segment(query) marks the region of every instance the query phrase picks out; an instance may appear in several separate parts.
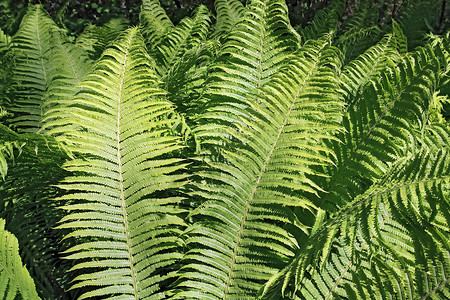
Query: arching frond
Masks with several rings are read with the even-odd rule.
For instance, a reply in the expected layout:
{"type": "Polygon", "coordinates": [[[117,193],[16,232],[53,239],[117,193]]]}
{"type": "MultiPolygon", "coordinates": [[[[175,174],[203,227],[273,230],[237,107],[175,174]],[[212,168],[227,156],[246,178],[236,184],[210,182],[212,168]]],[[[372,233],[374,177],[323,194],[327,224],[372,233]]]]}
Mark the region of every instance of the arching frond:
{"type": "Polygon", "coordinates": [[[14,79],[17,85],[16,97],[10,107],[6,107],[14,116],[11,121],[20,131],[29,132],[34,132],[38,130],[41,117],[41,106],[46,86],[49,80],[49,70],[48,55],[52,44],[50,31],[58,29],[54,23],[40,5],[31,6],[23,19],[19,30],[13,37],[13,49],[16,60],[14,70],[14,79]]]}
{"type": "Polygon", "coordinates": [[[375,1],[373,0],[367,0],[363,1],[359,1],[354,11],[347,19],[343,20],[341,27],[342,27],[341,35],[336,39],[336,45],[344,54],[346,63],[354,59],[379,41],[382,37],[382,32],[378,25],[379,13],[377,9],[374,9],[375,1]]]}
{"type": "Polygon", "coordinates": [[[183,186],[186,177],[181,170],[186,164],[173,154],[181,147],[177,137],[171,134],[170,128],[176,120],[172,119],[173,105],[163,98],[166,93],[158,87],[157,77],[152,70],[143,40],[137,28],[130,28],[103,55],[96,67],[79,85],[80,90],[67,108],[72,115],[69,121],[75,127],[67,131],[67,139],[75,145],[80,157],[66,164],[65,168],[75,175],[66,178],[60,187],[68,192],[59,199],[65,204],[62,208],[68,212],[58,228],[72,230],[65,238],[77,238],[77,245],[65,251],[67,258],[77,260],[73,270],[79,274],[74,280],[73,289],[83,287],[83,295],[78,299],[97,298],[144,299],[150,297],[159,298],[164,296],[164,291],[160,286],[168,283],[173,275],[170,271],[174,263],[182,256],[177,251],[177,237],[184,225],[178,203],[183,198],[175,190],[183,186]]]}
{"type": "Polygon", "coordinates": [[[159,0],[143,0],[139,17],[140,19],[140,26],[141,30],[146,42],[147,46],[151,49],[160,42],[161,38],[165,36],[174,26],[172,22],[161,5],[159,0]]]}
{"type": "MultiPolygon", "coordinates": [[[[302,196],[302,192],[314,192],[318,189],[307,177],[314,172],[310,166],[330,163],[326,155],[330,151],[321,144],[322,139],[332,138],[332,134],[340,128],[338,124],[341,106],[336,90],[337,83],[333,68],[337,68],[333,50],[328,48],[326,41],[302,48],[299,55],[291,58],[289,65],[254,95],[245,90],[245,86],[223,86],[222,93],[226,97],[205,112],[202,118],[209,121],[197,129],[198,137],[206,143],[217,147],[220,157],[206,161],[211,168],[197,174],[201,179],[193,196],[207,200],[191,214],[195,222],[185,233],[189,250],[185,257],[187,265],[182,268],[179,288],[185,288],[175,296],[180,299],[193,298],[229,299],[237,297],[244,299],[253,299],[262,283],[278,270],[298,246],[294,237],[282,225],[287,223],[299,230],[307,231],[307,227],[293,215],[292,210],[295,206],[314,211],[315,205],[302,196]]],[[[267,1],[268,9],[275,1],[267,1]]],[[[238,83],[240,78],[236,77],[234,81],[238,83]]]]}
{"type": "Polygon", "coordinates": [[[50,51],[53,63],[49,73],[50,80],[47,88],[42,106],[42,125],[41,132],[47,132],[47,134],[56,135],[64,134],[66,128],[62,128],[56,124],[66,124],[67,121],[62,120],[65,116],[69,117],[65,107],[70,104],[70,99],[74,96],[77,91],[75,87],[87,74],[93,67],[93,63],[88,57],[86,51],[78,46],[68,42],[60,32],[53,32],[54,45],[50,51]],[[48,127],[49,122],[52,124],[53,128],[48,127]]]}
{"type": "Polygon", "coordinates": [[[169,32],[161,42],[156,45],[151,53],[156,62],[156,69],[158,73],[165,82],[169,81],[184,54],[190,49],[196,48],[206,37],[210,28],[210,13],[206,7],[207,6],[199,6],[195,12],[193,18],[186,17],[174,28],[169,32]]]}
{"type": "MultiPolygon", "coordinates": [[[[8,172],[4,179],[0,181],[0,217],[7,221],[6,228],[20,240],[20,253],[23,263],[27,265],[30,274],[34,280],[39,294],[43,299],[69,299],[71,294],[65,296],[64,290],[68,287],[69,278],[65,273],[69,268],[68,263],[60,260],[58,246],[63,235],[52,229],[61,217],[61,213],[56,208],[56,203],[49,199],[58,196],[59,192],[55,186],[67,173],[60,168],[60,164],[67,160],[68,156],[62,145],[56,142],[53,138],[33,133],[26,133],[18,134],[5,126],[0,125],[0,145],[5,146],[8,158],[5,163],[8,172]]],[[[4,152],[0,149],[0,162],[4,152]]]]}
{"type": "Polygon", "coordinates": [[[3,54],[8,51],[8,50],[10,46],[11,41],[11,37],[7,35],[0,29],[0,54],[3,54]]]}
{"type": "Polygon", "coordinates": [[[332,2],[329,6],[317,12],[312,21],[312,23],[304,28],[297,28],[304,42],[311,39],[317,39],[330,32],[336,32],[339,22],[339,18],[342,14],[345,7],[345,1],[341,0],[337,0],[332,2]]]}
{"type": "MultiPolygon", "coordinates": [[[[410,158],[397,161],[385,176],[375,183],[363,193],[357,196],[335,215],[327,221],[317,223],[306,246],[296,256],[290,265],[270,280],[264,291],[268,294],[280,289],[284,292],[288,286],[300,289],[313,290],[313,286],[317,287],[321,280],[325,282],[320,293],[324,294],[327,290],[324,286],[334,286],[344,277],[323,277],[331,270],[323,268],[335,258],[331,251],[336,238],[342,240],[353,253],[347,255],[354,262],[370,259],[372,264],[371,276],[379,283],[361,295],[377,294],[397,295],[402,298],[423,299],[433,294],[438,295],[442,292],[448,295],[448,279],[450,262],[449,251],[449,204],[446,199],[450,182],[450,159],[448,151],[440,151],[433,153],[423,151],[410,158]],[[306,272],[321,272],[322,276],[311,276],[318,281],[312,282],[307,279],[306,272]],[[360,257],[359,252],[367,252],[366,258],[360,257]],[[305,280],[314,285],[309,287],[305,280]]],[[[357,294],[358,286],[346,288],[357,294]]],[[[348,269],[352,267],[347,263],[348,269]]]]}
{"type": "Polygon", "coordinates": [[[426,34],[436,32],[433,32],[437,26],[442,1],[438,0],[412,0],[405,3],[404,7],[398,17],[399,22],[407,38],[409,50],[413,50],[418,46],[422,46],[425,40],[426,34]]]}
{"type": "Polygon", "coordinates": [[[378,43],[366,51],[357,58],[345,66],[341,75],[341,85],[344,92],[344,98],[346,103],[353,105],[356,100],[356,95],[361,92],[369,81],[374,80],[394,64],[398,62],[401,57],[399,52],[402,52],[400,45],[404,45],[406,40],[400,29],[394,20],[393,29],[394,27],[393,34],[388,34],[378,43]]]}
{"type": "Polygon", "coordinates": [[[357,97],[354,104],[348,107],[348,113],[343,120],[347,132],[340,134],[341,144],[336,144],[337,162],[336,169],[330,171],[332,175],[328,184],[329,188],[325,188],[328,192],[321,200],[327,209],[338,208],[344,205],[351,199],[363,191],[371,185],[371,181],[382,176],[392,162],[403,156],[414,147],[412,132],[415,128],[421,130],[426,123],[426,112],[429,108],[439,72],[439,63],[432,49],[428,47],[422,49],[415,54],[409,55],[396,66],[383,73],[380,80],[372,81],[357,97]]]}
{"type": "Polygon", "coordinates": [[[79,35],[76,41],[76,46],[85,50],[89,54],[89,58],[93,60],[97,60],[105,49],[109,46],[109,44],[113,41],[125,30],[129,27],[127,20],[120,18],[115,18],[110,20],[101,26],[91,25],[87,26],[83,32],[79,35]]]}
{"type": "Polygon", "coordinates": [[[217,15],[215,34],[220,37],[232,32],[240,18],[243,16],[244,11],[244,7],[241,1],[237,0],[215,0],[214,3],[216,14],[217,15]]]}
{"type": "Polygon", "coordinates": [[[268,82],[277,71],[287,63],[290,55],[298,48],[298,38],[292,34],[285,3],[277,0],[272,2],[262,1],[253,1],[249,3],[243,17],[234,30],[228,37],[219,53],[219,56],[209,70],[210,75],[205,88],[209,98],[203,106],[215,105],[225,101],[228,97],[239,102],[243,94],[247,97],[252,97],[258,94],[262,86],[268,82]]]}
{"type": "Polygon", "coordinates": [[[22,263],[19,253],[19,243],[14,235],[5,230],[5,221],[0,218],[0,294],[0,298],[5,299],[14,299],[19,294],[24,299],[29,299],[31,300],[40,299],[36,291],[35,285],[26,268],[22,263]]]}

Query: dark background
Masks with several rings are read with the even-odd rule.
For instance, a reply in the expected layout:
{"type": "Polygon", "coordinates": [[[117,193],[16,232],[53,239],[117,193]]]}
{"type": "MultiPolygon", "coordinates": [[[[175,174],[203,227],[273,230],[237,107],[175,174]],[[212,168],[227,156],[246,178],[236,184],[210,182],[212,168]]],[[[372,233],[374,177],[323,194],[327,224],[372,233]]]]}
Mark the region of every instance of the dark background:
{"type": "MultiPolygon", "coordinates": [[[[69,0],[51,0],[47,1],[31,0],[0,0],[0,26],[7,34],[12,35],[17,29],[19,24],[17,20],[21,20],[20,15],[24,14],[28,3],[36,4],[41,3],[59,25],[66,28],[70,34],[75,36],[82,32],[85,26],[90,23],[97,24],[102,24],[112,18],[123,17],[130,21],[131,25],[137,24],[139,17],[139,13],[141,0],[93,0],[89,1],[69,0]]],[[[332,2],[332,0],[286,0],[289,9],[291,21],[293,26],[299,25],[304,26],[310,23],[316,12],[320,10],[332,2]]],[[[168,15],[175,24],[179,22],[183,17],[190,15],[198,5],[203,4],[207,6],[210,10],[214,12],[214,0],[160,0],[161,4],[166,11],[168,15]]],[[[387,1],[379,0],[373,1],[383,16],[387,10],[390,14],[395,15],[408,0],[387,1]]],[[[347,0],[347,9],[342,19],[351,14],[353,10],[358,4],[359,0],[347,0]]],[[[448,11],[447,1],[443,1],[443,11],[448,11]]],[[[245,0],[241,0],[244,4],[245,0]]]]}

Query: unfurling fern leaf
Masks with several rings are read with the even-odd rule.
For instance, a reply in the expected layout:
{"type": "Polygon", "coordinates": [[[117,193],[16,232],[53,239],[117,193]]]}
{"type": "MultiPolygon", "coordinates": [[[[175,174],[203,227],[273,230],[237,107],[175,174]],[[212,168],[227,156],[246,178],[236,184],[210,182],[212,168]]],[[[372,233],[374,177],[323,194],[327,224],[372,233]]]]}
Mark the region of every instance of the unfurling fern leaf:
{"type": "Polygon", "coordinates": [[[39,299],[34,283],[27,270],[23,265],[18,251],[19,245],[16,237],[4,229],[5,221],[0,218],[0,294],[0,298],[5,299],[15,299],[18,294],[24,299],[34,300],[39,299]]]}
{"type": "Polygon", "coordinates": [[[183,210],[176,207],[183,197],[174,190],[184,185],[186,175],[181,171],[185,163],[173,155],[181,146],[177,137],[171,134],[170,128],[176,120],[172,119],[173,105],[163,98],[166,93],[159,88],[157,79],[151,68],[142,37],[136,27],[128,30],[105,52],[94,70],[79,85],[80,90],[67,108],[72,117],[66,119],[73,127],[67,131],[67,139],[76,147],[80,157],[66,164],[65,169],[74,172],[74,176],[67,177],[60,186],[69,193],[60,198],[68,215],[61,220],[60,229],[66,228],[73,230],[65,238],[77,237],[79,244],[65,251],[67,258],[77,260],[73,269],[82,273],[74,279],[73,288],[87,287],[80,299],[92,297],[118,297],[122,299],[144,299],[148,297],[163,297],[164,291],[160,286],[168,283],[173,274],[168,270],[182,256],[177,251],[177,236],[185,224],[180,216],[183,210]]]}

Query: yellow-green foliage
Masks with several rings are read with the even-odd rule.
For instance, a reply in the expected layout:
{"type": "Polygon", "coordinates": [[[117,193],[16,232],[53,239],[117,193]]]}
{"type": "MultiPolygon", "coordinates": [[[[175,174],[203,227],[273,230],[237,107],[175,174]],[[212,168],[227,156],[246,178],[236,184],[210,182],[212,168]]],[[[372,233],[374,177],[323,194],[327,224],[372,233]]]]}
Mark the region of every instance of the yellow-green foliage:
{"type": "Polygon", "coordinates": [[[115,19],[102,26],[91,25],[72,43],[40,5],[30,6],[17,33],[11,38],[0,32],[1,74],[4,93],[0,99],[0,141],[0,236],[7,240],[0,243],[0,298],[14,299],[104,299],[450,299],[450,127],[442,109],[448,104],[449,52],[448,35],[431,35],[438,0],[408,1],[395,14],[396,21],[366,10],[386,1],[358,1],[362,7],[349,14],[348,1],[337,0],[317,15],[306,28],[292,28],[286,4],[283,0],[251,0],[244,6],[239,0],[216,0],[216,16],[203,5],[177,24],[173,24],[157,0],[143,0],[139,26],[129,26],[124,19],[115,19]]]}

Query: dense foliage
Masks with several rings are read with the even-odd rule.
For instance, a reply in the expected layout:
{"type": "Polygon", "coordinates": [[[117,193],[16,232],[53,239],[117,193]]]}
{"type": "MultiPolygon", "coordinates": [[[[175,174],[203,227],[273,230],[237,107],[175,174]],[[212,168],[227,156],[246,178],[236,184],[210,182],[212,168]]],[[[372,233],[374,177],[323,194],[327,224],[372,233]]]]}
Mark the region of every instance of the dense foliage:
{"type": "Polygon", "coordinates": [[[52,19],[43,6],[30,4],[22,16],[19,12],[0,35],[0,299],[450,299],[450,126],[445,110],[449,103],[450,33],[446,27],[444,0],[391,1],[332,1],[306,25],[292,27],[288,4],[282,0],[250,0],[245,6],[239,0],[215,0],[213,13],[202,4],[189,16],[175,23],[157,0],[143,0],[135,27],[122,18],[111,19],[103,25],[88,24],[81,34],[73,31],[59,18],[52,19]]]}

